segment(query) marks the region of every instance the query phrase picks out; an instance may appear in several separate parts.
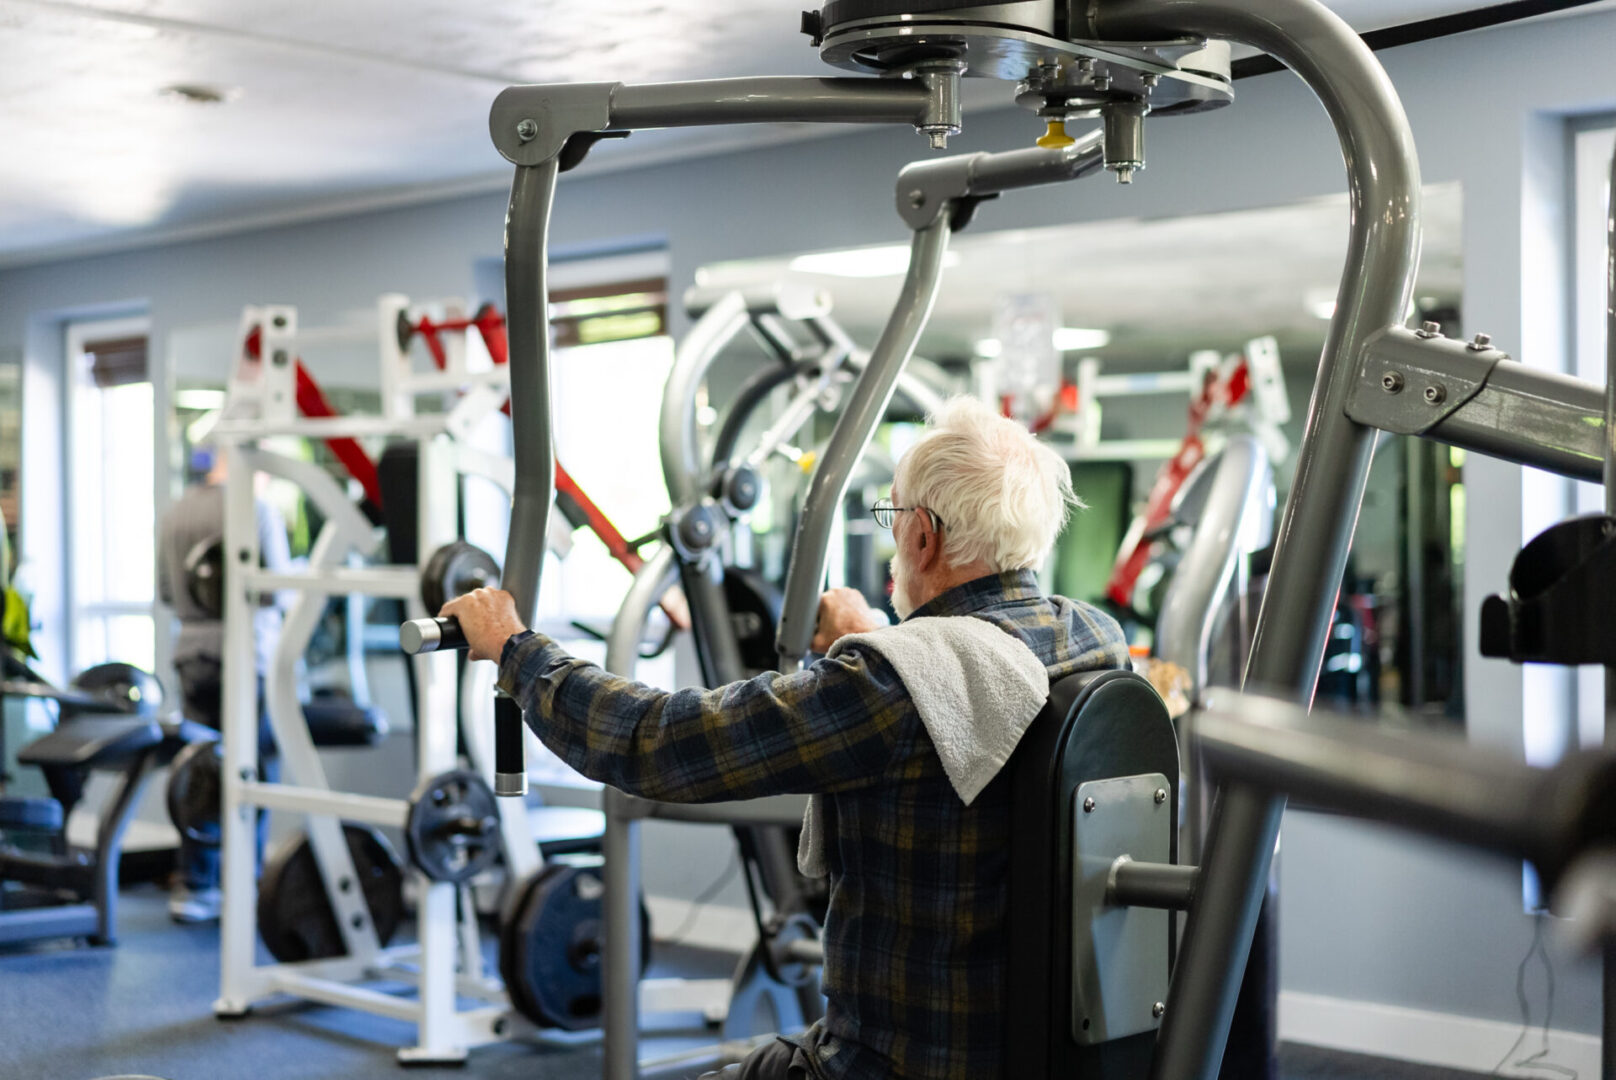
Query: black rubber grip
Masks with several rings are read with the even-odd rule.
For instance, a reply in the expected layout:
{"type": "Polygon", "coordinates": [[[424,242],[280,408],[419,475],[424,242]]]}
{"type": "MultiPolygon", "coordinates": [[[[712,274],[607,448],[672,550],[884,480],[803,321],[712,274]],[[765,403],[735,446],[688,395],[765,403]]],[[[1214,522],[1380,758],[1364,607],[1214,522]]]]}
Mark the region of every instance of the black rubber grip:
{"type": "Polygon", "coordinates": [[[526,771],[522,708],[515,699],[501,695],[495,700],[495,770],[496,774],[525,775],[526,771]]]}
{"type": "Polygon", "coordinates": [[[456,651],[469,649],[470,644],[464,635],[457,619],[453,617],[413,620],[400,626],[400,646],[406,654],[415,655],[439,651],[456,651]]]}

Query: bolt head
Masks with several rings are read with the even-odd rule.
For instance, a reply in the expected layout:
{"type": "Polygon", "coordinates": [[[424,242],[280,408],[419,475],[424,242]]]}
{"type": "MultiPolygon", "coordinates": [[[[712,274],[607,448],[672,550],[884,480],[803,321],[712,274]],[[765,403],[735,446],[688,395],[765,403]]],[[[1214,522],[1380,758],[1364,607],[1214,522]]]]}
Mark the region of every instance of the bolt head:
{"type": "Polygon", "coordinates": [[[538,132],[538,125],[532,118],[526,118],[519,121],[516,127],[516,132],[519,138],[524,142],[535,138],[538,132]]]}
{"type": "Polygon", "coordinates": [[[1384,391],[1390,394],[1400,393],[1404,386],[1404,378],[1401,373],[1394,371],[1388,371],[1382,376],[1381,384],[1384,391]]]}
{"type": "Polygon", "coordinates": [[[1434,321],[1426,321],[1422,323],[1419,333],[1422,337],[1436,337],[1441,336],[1441,324],[1434,321]]]}
{"type": "Polygon", "coordinates": [[[1154,793],[1154,801],[1157,805],[1161,805],[1166,801],[1168,794],[1165,789],[1158,788],[1154,793]]]}
{"type": "Polygon", "coordinates": [[[1485,333],[1477,333],[1468,347],[1473,351],[1484,351],[1490,348],[1492,340],[1489,334],[1485,333]]]}
{"type": "Polygon", "coordinates": [[[1165,1011],[1165,1006],[1163,1002],[1155,1002],[1152,1007],[1152,1013],[1153,1017],[1158,1018],[1162,1017],[1165,1011]]]}
{"type": "Polygon", "coordinates": [[[1092,813],[1096,805],[1095,800],[1091,797],[1087,797],[1083,803],[1083,809],[1085,813],[1092,813]]]}
{"type": "Polygon", "coordinates": [[[1440,384],[1431,384],[1425,388],[1424,394],[1424,398],[1427,403],[1433,405],[1438,405],[1445,401],[1446,395],[1445,387],[1440,384]]]}
{"type": "Polygon", "coordinates": [[[924,192],[918,189],[914,189],[908,195],[908,200],[911,207],[918,209],[924,206],[926,202],[926,196],[924,192]]]}

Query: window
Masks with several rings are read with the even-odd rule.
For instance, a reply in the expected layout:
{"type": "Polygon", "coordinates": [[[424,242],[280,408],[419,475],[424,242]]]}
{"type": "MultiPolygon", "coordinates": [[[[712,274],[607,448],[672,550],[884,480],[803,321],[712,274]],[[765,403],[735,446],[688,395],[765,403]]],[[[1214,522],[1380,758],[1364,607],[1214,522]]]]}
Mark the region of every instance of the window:
{"type": "MultiPolygon", "coordinates": [[[[1574,373],[1582,379],[1601,385],[1607,381],[1606,328],[1606,297],[1609,197],[1612,157],[1616,150],[1616,122],[1607,117],[1603,123],[1584,126],[1572,133],[1572,146],[1575,205],[1571,208],[1574,318],[1573,327],[1574,373]]],[[[1604,668],[1585,664],[1577,670],[1578,741],[1584,746],[1600,746],[1605,739],[1604,668]]],[[[1604,512],[1606,492],[1600,484],[1578,483],[1576,496],[1578,514],[1604,512]]]]}
{"type": "Polygon", "coordinates": [[[76,671],[107,660],[125,661],[152,671],[155,666],[155,621],[154,396],[147,365],[147,322],[143,319],[73,323],[67,328],[68,442],[69,670],[76,671]]]}

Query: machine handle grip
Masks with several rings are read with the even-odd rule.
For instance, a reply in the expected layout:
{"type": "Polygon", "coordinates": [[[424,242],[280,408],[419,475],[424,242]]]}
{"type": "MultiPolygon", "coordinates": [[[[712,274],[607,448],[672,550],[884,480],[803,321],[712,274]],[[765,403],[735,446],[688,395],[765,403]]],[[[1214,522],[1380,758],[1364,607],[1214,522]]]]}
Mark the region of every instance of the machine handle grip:
{"type": "Polygon", "coordinates": [[[521,797],[527,794],[527,778],[525,761],[524,724],[521,706],[515,699],[501,693],[495,699],[495,755],[494,794],[501,797],[521,797]]]}
{"type": "Polygon", "coordinates": [[[457,619],[453,617],[438,618],[434,617],[407,621],[400,626],[399,639],[401,648],[407,655],[416,655],[438,651],[455,651],[469,649],[470,645],[463,632],[457,619]]]}

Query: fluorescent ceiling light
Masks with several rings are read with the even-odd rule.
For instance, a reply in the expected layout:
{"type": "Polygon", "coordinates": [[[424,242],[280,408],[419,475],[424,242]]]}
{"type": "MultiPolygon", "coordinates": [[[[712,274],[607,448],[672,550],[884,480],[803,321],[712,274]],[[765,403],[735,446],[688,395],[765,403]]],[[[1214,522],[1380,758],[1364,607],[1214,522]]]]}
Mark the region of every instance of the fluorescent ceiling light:
{"type": "Polygon", "coordinates": [[[225,405],[227,396],[225,390],[202,388],[178,389],[174,395],[174,404],[178,407],[190,410],[212,410],[221,408],[225,405]]]}
{"type": "MultiPolygon", "coordinates": [[[[910,258],[910,246],[901,244],[815,253],[798,256],[790,261],[789,269],[795,272],[854,278],[875,278],[901,275],[907,271],[910,258]]],[[[955,252],[946,252],[942,267],[947,268],[959,265],[960,256],[955,252]]]]}
{"type": "Polygon", "coordinates": [[[1063,327],[1056,329],[1053,334],[1053,345],[1059,351],[1076,351],[1103,348],[1109,344],[1111,339],[1110,333],[1103,329],[1063,327]]]}
{"type": "MultiPolygon", "coordinates": [[[[1052,333],[1052,343],[1055,350],[1063,352],[1088,350],[1103,348],[1111,342],[1111,335],[1107,330],[1091,328],[1061,327],[1052,333]]],[[[989,359],[997,358],[1003,351],[1002,341],[995,338],[986,338],[975,342],[975,351],[977,356],[989,359]]]]}
{"type": "Polygon", "coordinates": [[[1304,299],[1304,305],[1307,311],[1315,317],[1325,321],[1333,318],[1336,307],[1336,290],[1332,288],[1316,288],[1307,290],[1304,299]]]}

